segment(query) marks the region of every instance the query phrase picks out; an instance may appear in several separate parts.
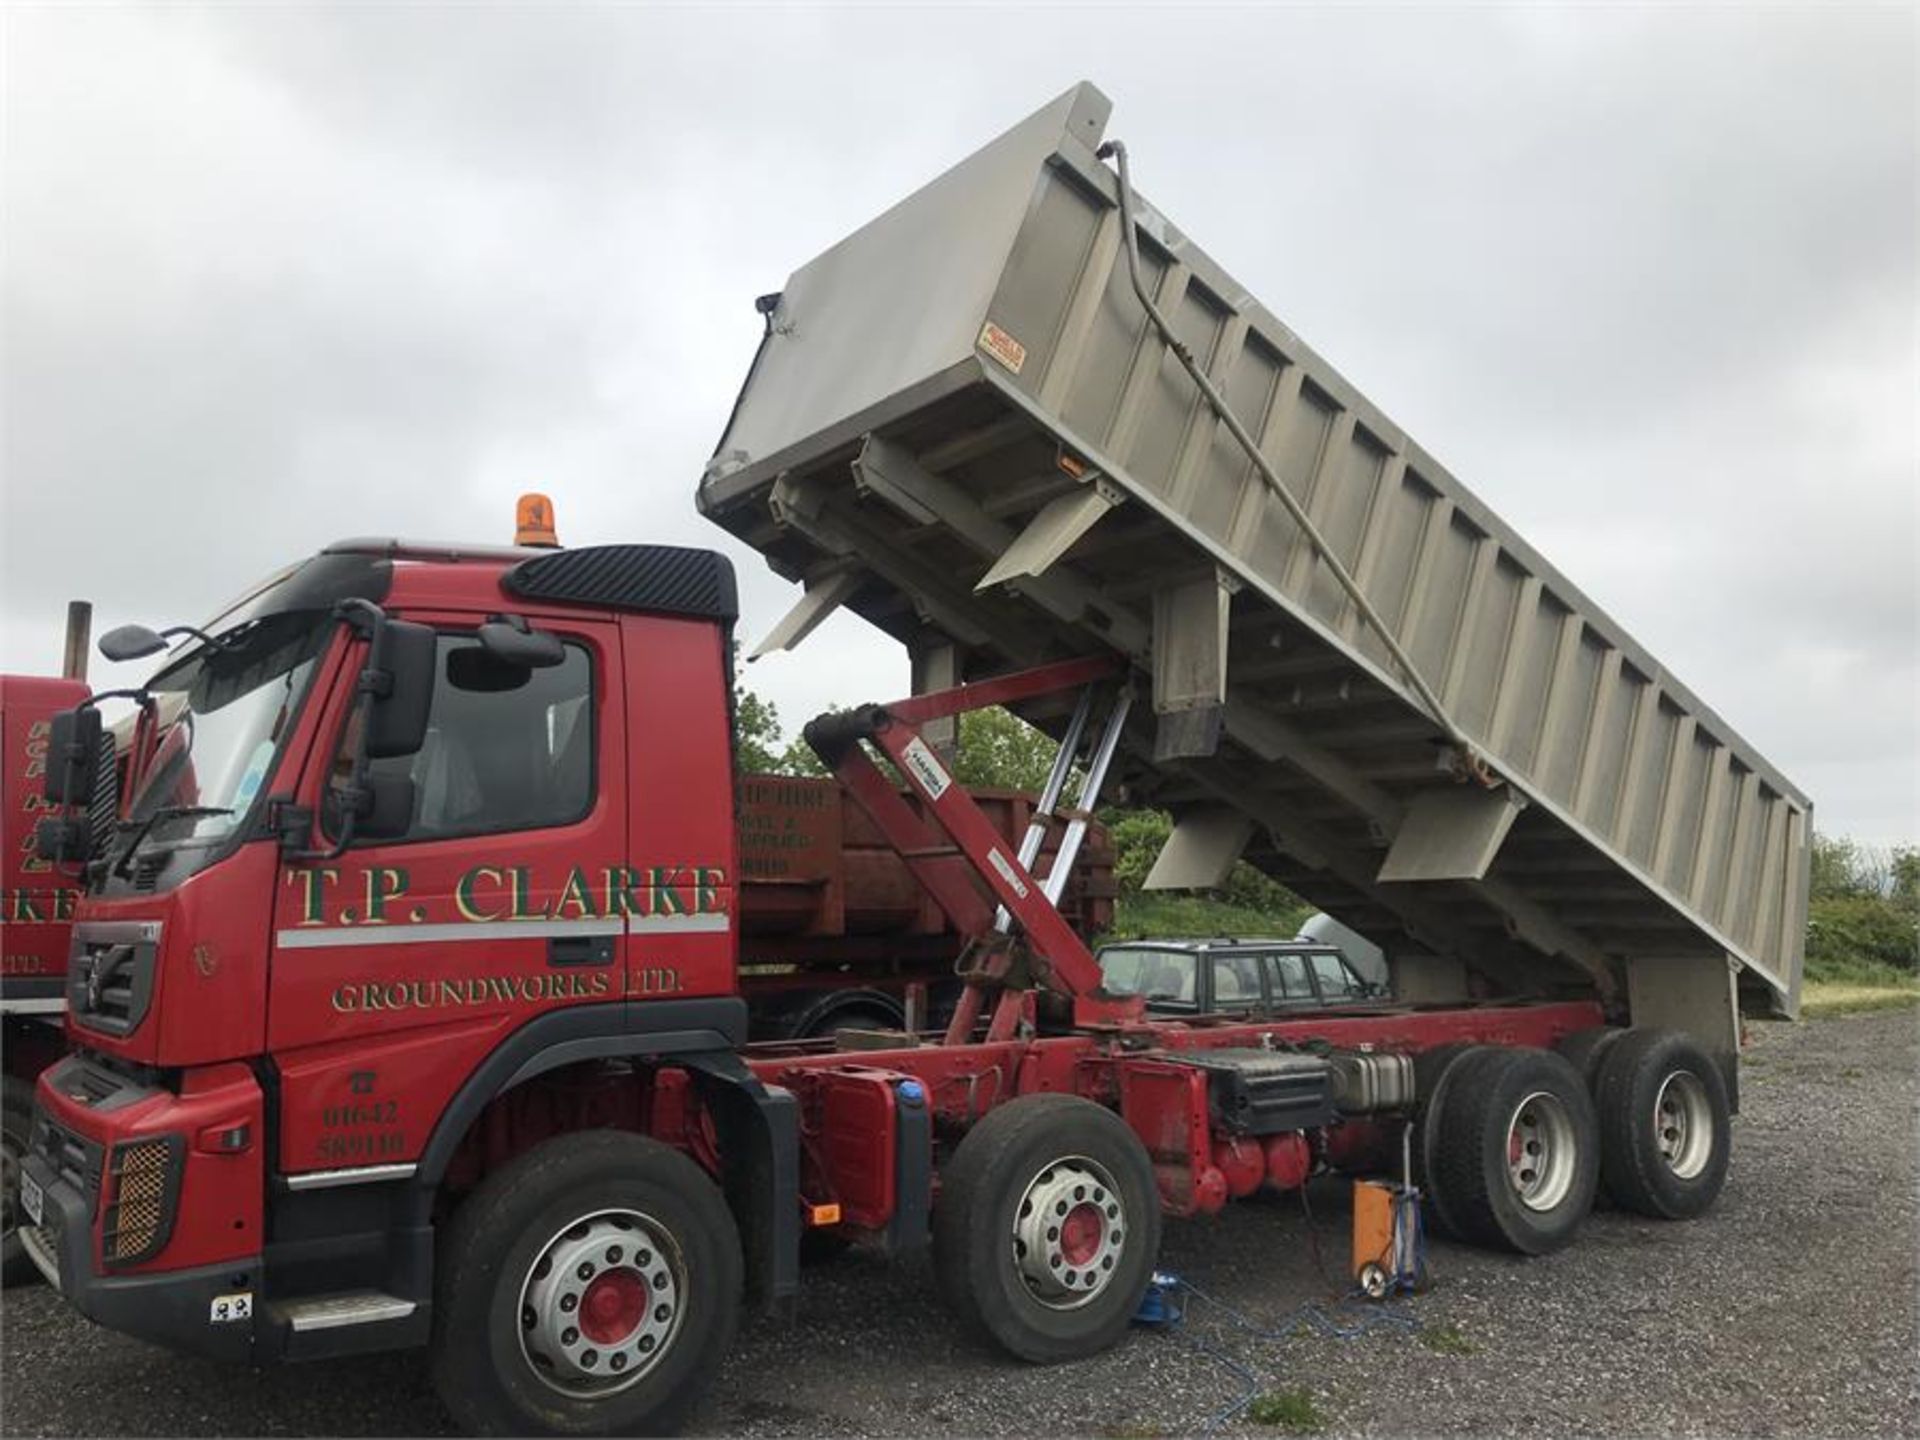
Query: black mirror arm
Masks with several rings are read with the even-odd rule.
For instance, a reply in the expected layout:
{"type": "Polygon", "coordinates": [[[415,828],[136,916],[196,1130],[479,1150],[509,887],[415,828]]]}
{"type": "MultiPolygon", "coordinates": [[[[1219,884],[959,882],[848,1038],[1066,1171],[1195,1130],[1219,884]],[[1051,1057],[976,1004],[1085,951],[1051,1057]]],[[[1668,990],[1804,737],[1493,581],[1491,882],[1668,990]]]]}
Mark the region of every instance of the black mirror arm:
{"type": "Polygon", "coordinates": [[[151,702],[153,696],[145,686],[137,687],[102,691],[91,694],[74,706],[75,710],[93,709],[98,707],[101,702],[117,699],[130,699],[144,710],[151,702]]]}

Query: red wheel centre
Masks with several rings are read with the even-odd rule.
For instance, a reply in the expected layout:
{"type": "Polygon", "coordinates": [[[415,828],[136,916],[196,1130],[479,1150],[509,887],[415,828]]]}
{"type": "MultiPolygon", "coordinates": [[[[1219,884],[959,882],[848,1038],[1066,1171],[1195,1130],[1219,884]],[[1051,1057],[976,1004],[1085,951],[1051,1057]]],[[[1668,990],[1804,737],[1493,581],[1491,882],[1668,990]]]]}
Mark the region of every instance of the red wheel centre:
{"type": "Polygon", "coordinates": [[[586,1338],[598,1345],[615,1345],[625,1340],[640,1326],[648,1304],[648,1291],[644,1278],[634,1269],[621,1268],[605,1270],[593,1279],[582,1295],[578,1315],[579,1328],[586,1338]]]}
{"type": "Polygon", "coordinates": [[[1059,1243],[1064,1260],[1070,1267],[1083,1267],[1092,1260],[1100,1248],[1104,1232],[1104,1217],[1099,1207],[1090,1202],[1082,1202],[1074,1207],[1061,1222],[1059,1243]]]}

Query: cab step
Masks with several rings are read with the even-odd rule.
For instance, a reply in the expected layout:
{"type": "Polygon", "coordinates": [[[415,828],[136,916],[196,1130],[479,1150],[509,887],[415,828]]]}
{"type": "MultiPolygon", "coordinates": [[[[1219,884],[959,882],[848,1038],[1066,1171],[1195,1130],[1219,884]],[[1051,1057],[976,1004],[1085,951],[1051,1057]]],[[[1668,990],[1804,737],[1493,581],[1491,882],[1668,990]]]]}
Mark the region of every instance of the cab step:
{"type": "Polygon", "coordinates": [[[428,1328],[429,1308],[415,1301],[373,1290],[357,1290],[272,1302],[266,1309],[285,1337],[285,1358],[292,1360],[325,1358],[392,1348],[425,1340],[428,1328]]]}

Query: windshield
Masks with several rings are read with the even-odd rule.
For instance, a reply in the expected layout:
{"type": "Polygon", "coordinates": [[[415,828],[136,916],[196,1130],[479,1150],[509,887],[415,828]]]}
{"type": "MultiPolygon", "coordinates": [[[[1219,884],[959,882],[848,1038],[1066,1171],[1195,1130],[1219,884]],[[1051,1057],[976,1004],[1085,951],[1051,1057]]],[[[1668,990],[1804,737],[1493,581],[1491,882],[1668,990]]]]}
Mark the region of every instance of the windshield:
{"type": "Polygon", "coordinates": [[[1098,958],[1107,991],[1115,995],[1138,995],[1150,1002],[1196,1003],[1197,957],[1190,953],[1135,947],[1108,947],[1099,952],[1098,958]]]}
{"type": "Polygon", "coordinates": [[[240,625],[222,636],[223,648],[203,646],[149,682],[162,735],[146,779],[129,809],[129,824],[147,827],[146,838],[220,840],[241,824],[271,771],[273,759],[296,714],[329,627],[326,612],[295,611],[240,625]]]}

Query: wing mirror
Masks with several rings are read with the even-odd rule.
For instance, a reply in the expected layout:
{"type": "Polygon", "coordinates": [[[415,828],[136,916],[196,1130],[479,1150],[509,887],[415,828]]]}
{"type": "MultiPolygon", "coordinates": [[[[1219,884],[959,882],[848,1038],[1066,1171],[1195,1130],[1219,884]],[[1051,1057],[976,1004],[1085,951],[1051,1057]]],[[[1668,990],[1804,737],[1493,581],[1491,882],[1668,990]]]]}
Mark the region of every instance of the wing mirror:
{"type": "Polygon", "coordinates": [[[415,755],[425,742],[434,683],[436,636],[431,627],[411,622],[387,620],[375,631],[369,655],[366,682],[372,697],[366,727],[365,755],[371,760],[415,755]]]}
{"type": "Polygon", "coordinates": [[[410,776],[375,772],[368,775],[365,783],[350,798],[340,788],[329,788],[323,800],[329,831],[344,833],[349,812],[352,818],[351,833],[356,839],[396,839],[407,834],[413,822],[416,788],[410,776]]]}
{"type": "Polygon", "coordinates": [[[108,661],[121,662],[139,659],[159,653],[167,648],[167,642],[159,632],[140,624],[126,624],[104,633],[98,641],[98,650],[108,661]]]}
{"type": "Polygon", "coordinates": [[[90,803],[100,758],[103,723],[98,709],[89,705],[57,714],[51,719],[43,794],[52,804],[85,806],[90,803]]]}
{"type": "Polygon", "coordinates": [[[504,664],[527,669],[547,668],[561,664],[565,657],[564,645],[558,637],[550,632],[530,629],[521,617],[504,617],[481,624],[478,634],[482,646],[489,655],[504,664]]]}

